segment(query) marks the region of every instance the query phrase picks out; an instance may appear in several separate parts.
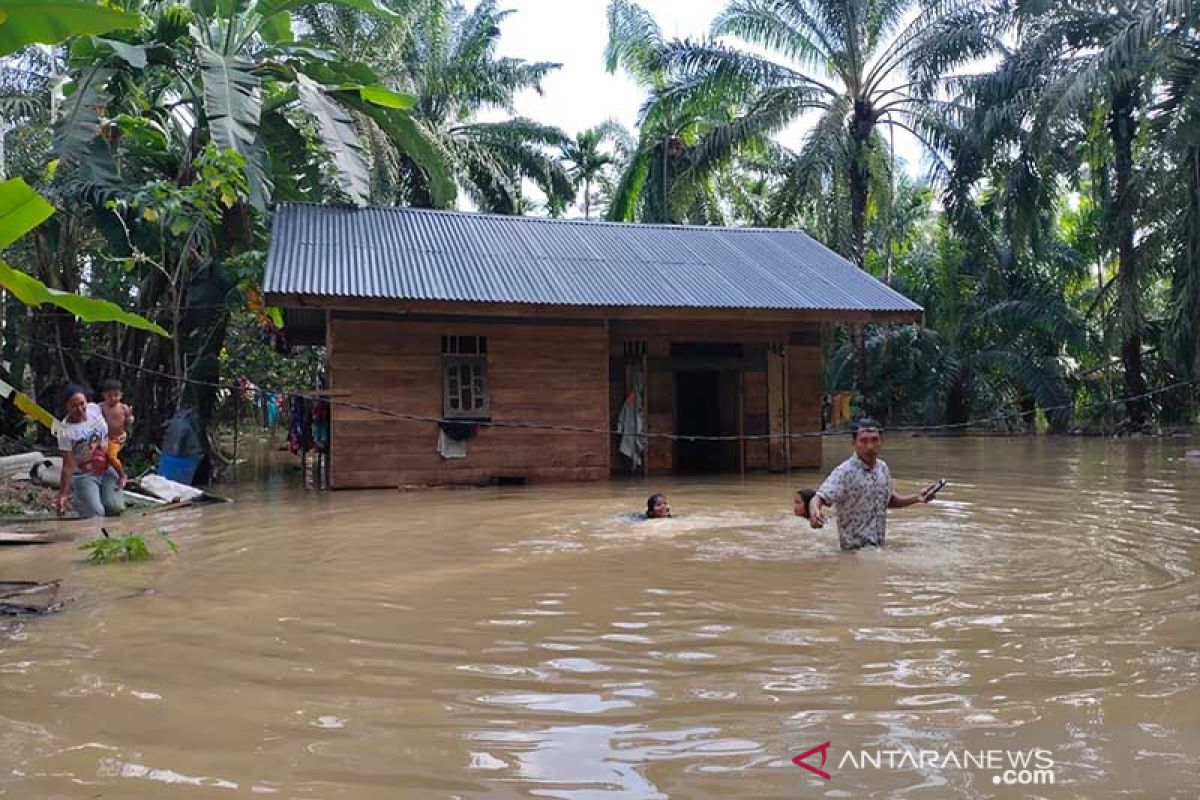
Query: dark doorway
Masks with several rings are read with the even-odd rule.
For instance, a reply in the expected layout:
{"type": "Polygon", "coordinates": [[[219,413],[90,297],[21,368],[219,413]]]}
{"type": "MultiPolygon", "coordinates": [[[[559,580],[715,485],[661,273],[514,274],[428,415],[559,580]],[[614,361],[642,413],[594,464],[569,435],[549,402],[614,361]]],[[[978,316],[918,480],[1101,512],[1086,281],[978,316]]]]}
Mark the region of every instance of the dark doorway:
{"type": "MultiPolygon", "coordinates": [[[[698,370],[675,372],[676,433],[685,436],[737,436],[738,385],[737,372],[718,370],[698,370]]],[[[740,447],[736,440],[724,441],[679,439],[676,443],[675,466],[678,472],[720,472],[737,471],[740,466],[740,447]]]]}

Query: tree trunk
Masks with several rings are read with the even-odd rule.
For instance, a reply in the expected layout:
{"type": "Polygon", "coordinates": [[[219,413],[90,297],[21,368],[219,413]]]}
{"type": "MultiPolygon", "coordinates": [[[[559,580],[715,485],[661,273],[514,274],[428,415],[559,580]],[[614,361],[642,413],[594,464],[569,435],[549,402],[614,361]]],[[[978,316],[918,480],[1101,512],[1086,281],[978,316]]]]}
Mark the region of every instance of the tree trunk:
{"type": "MultiPolygon", "coordinates": [[[[31,309],[32,338],[39,341],[30,348],[34,377],[33,386],[37,400],[58,416],[62,412],[61,389],[65,383],[87,384],[88,379],[81,356],[78,322],[72,314],[53,305],[31,309]]],[[[68,209],[59,212],[46,224],[39,227],[31,235],[35,273],[49,288],[67,292],[77,292],[79,288],[78,241],[78,210],[68,209]]]]}
{"type": "Polygon", "coordinates": [[[1023,392],[1018,401],[1021,417],[1020,416],[1022,430],[1027,433],[1036,433],[1037,425],[1037,406],[1036,401],[1033,395],[1027,392],[1023,392]]]}
{"type": "Polygon", "coordinates": [[[584,200],[583,204],[585,216],[585,220],[590,220],[590,179],[585,179],[584,184],[584,200]]]}
{"type": "Polygon", "coordinates": [[[958,378],[951,385],[947,394],[946,403],[946,420],[949,425],[962,425],[970,419],[970,406],[967,394],[965,382],[962,378],[958,378]]]}
{"type": "Polygon", "coordinates": [[[1122,341],[1121,358],[1124,372],[1125,406],[1131,429],[1136,431],[1145,429],[1148,416],[1148,399],[1139,396],[1147,392],[1142,357],[1142,317],[1140,283],[1134,240],[1135,214],[1132,149],[1137,126],[1134,116],[1136,97],[1133,88],[1124,88],[1114,93],[1109,118],[1109,128],[1114,151],[1114,168],[1116,187],[1113,224],[1116,234],[1118,261],[1118,292],[1122,341]]]}
{"type": "Polygon", "coordinates": [[[1190,334],[1189,338],[1181,343],[1183,352],[1192,356],[1185,366],[1193,379],[1200,378],[1200,145],[1192,145],[1187,148],[1186,166],[1188,178],[1187,183],[1187,229],[1186,247],[1182,256],[1184,260],[1178,269],[1173,284],[1177,281],[1179,285],[1176,291],[1181,297],[1180,328],[1185,335],[1190,334]]]}
{"type": "MultiPolygon", "coordinates": [[[[873,115],[868,105],[861,101],[856,101],[853,118],[850,123],[851,158],[850,163],[851,245],[852,260],[861,269],[865,269],[865,230],[870,176],[868,153],[869,140],[874,122],[873,115]]],[[[865,394],[867,381],[867,364],[863,324],[853,324],[851,331],[853,354],[853,389],[865,394]]]]}

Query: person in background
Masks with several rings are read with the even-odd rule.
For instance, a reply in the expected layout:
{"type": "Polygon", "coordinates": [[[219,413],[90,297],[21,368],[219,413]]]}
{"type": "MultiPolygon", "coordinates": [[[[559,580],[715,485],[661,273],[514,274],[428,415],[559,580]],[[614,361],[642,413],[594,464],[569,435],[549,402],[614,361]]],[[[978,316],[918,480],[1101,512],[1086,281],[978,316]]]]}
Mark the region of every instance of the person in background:
{"type": "Polygon", "coordinates": [[[104,416],[98,404],[88,402],[85,388],[70,384],[65,391],[66,416],[62,420],[63,428],[57,437],[62,463],[57,511],[65,514],[69,501],[81,518],[88,518],[103,515],[116,516],[124,511],[124,501],[118,474],[108,463],[109,432],[104,416]]]}
{"type": "Polygon", "coordinates": [[[123,391],[119,380],[109,379],[102,384],[102,402],[101,409],[108,428],[109,442],[107,452],[108,463],[118,474],[120,487],[125,488],[127,477],[119,457],[119,453],[127,441],[134,418],[131,408],[123,402],[123,391]]]}
{"type": "Polygon", "coordinates": [[[667,518],[671,517],[671,511],[669,503],[665,495],[660,493],[652,494],[647,500],[646,513],[646,519],[652,519],[667,518]]]}
{"type": "Polygon", "coordinates": [[[878,457],[882,444],[882,426],[872,418],[866,417],[858,421],[852,432],[854,455],[838,466],[820,486],[808,507],[808,517],[813,528],[823,528],[822,505],[834,505],[838,508],[837,525],[840,545],[843,550],[854,550],[870,545],[881,547],[885,542],[887,509],[902,508],[919,503],[928,503],[933,499],[934,487],[929,487],[914,495],[900,497],[893,492],[891,475],[886,463],[878,457]]]}
{"type": "Polygon", "coordinates": [[[796,517],[809,518],[809,508],[812,501],[816,494],[815,490],[809,488],[805,488],[797,491],[794,496],[794,512],[796,517]]]}

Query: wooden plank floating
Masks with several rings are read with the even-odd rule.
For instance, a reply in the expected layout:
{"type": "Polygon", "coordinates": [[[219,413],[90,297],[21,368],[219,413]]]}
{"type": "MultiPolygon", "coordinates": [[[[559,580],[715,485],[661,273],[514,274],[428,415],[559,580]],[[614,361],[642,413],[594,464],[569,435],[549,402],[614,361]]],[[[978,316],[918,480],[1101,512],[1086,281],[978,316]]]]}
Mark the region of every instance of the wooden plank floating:
{"type": "Polygon", "coordinates": [[[77,536],[73,533],[68,531],[34,530],[24,531],[0,531],[0,546],[14,546],[48,544],[73,541],[77,536]]]}

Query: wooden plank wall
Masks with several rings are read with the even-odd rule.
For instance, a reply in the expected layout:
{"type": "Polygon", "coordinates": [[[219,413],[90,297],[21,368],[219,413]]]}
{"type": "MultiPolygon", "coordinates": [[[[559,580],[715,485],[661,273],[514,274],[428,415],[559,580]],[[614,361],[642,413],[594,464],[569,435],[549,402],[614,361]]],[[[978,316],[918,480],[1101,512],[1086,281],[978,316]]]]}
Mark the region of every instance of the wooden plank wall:
{"type": "MultiPolygon", "coordinates": [[[[743,374],[744,406],[745,416],[744,431],[746,435],[764,436],[769,432],[767,372],[747,372],[743,374]]],[[[765,470],[769,468],[768,439],[750,439],[745,443],[746,470],[765,470]]]]}
{"type": "MultiPolygon", "coordinates": [[[[608,428],[608,339],[603,321],[542,322],[431,320],[334,312],[329,321],[328,356],[332,389],[353,402],[436,419],[442,414],[443,394],[441,339],[442,335],[488,336],[488,376],[493,418],[603,429],[608,428]]],[[[480,484],[496,478],[525,478],[530,481],[607,479],[610,465],[608,436],[600,434],[498,428],[482,429],[468,444],[468,456],[460,460],[443,460],[436,451],[438,431],[434,423],[393,420],[370,411],[333,406],[330,480],[332,488],[374,488],[410,485],[480,484]]]]}
{"type": "MultiPolygon", "coordinates": [[[[796,327],[791,331],[788,352],[788,368],[790,415],[790,430],[793,434],[820,431],[820,400],[823,388],[823,379],[818,326],[813,325],[805,328],[796,327]]],[[[804,437],[790,439],[790,461],[793,469],[816,469],[821,467],[821,437],[804,437]]]]}

